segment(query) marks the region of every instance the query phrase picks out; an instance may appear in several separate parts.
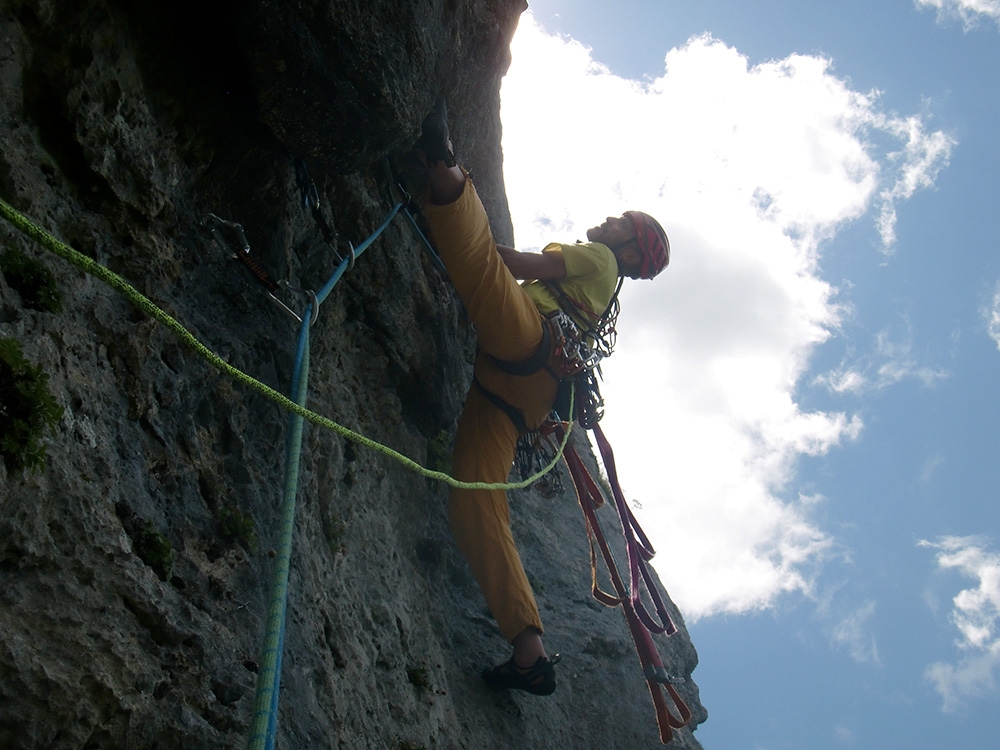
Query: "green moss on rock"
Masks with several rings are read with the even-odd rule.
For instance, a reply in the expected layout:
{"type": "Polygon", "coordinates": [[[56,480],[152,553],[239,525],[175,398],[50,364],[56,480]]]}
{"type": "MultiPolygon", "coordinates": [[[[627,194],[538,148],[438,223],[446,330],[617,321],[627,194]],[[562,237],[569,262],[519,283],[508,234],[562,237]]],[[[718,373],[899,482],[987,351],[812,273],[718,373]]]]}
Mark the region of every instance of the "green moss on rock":
{"type": "Polygon", "coordinates": [[[1,338],[0,343],[0,454],[9,473],[16,474],[24,470],[39,471],[44,467],[45,451],[42,439],[46,431],[54,431],[63,413],[63,409],[58,404],[48,389],[48,374],[39,366],[33,365],[26,360],[17,341],[9,338],[1,338]]]}
{"type": "Polygon", "coordinates": [[[0,255],[0,269],[9,285],[20,295],[24,305],[30,309],[52,313],[62,312],[62,296],[53,275],[44,265],[15,249],[9,249],[0,255]]]}

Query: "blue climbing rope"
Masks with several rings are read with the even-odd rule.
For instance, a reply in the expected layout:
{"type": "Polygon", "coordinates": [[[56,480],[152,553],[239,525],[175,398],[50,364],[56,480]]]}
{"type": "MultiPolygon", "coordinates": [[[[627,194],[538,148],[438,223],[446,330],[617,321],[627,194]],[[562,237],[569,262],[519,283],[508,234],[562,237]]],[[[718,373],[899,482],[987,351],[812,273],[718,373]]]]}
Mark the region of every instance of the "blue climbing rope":
{"type": "MultiPolygon", "coordinates": [[[[250,735],[248,746],[253,750],[274,748],[276,738],[278,707],[290,570],[304,422],[302,415],[294,413],[290,415],[289,433],[286,449],[286,469],[282,515],[270,605],[263,644],[258,662],[258,673],[250,735]]],[[[306,407],[309,367],[309,329],[313,312],[308,309],[301,328],[292,399],[297,404],[306,407]]]]}
{"type": "Polygon", "coordinates": [[[387,227],[403,206],[402,202],[397,202],[393,207],[385,219],[372,235],[362,242],[358,247],[353,249],[351,257],[343,259],[322,289],[316,296],[318,303],[322,303],[331,292],[336,284],[353,261],[362,254],[387,227]]]}
{"type": "MultiPolygon", "coordinates": [[[[250,737],[248,745],[249,750],[273,750],[276,739],[282,656],[285,632],[290,568],[304,420],[300,414],[293,412],[290,416],[282,522],[265,636],[260,656],[250,737]]],[[[304,409],[307,405],[310,334],[311,325],[318,313],[318,307],[329,295],[345,272],[353,263],[381,234],[404,207],[402,202],[397,202],[374,232],[351,252],[351,256],[341,261],[327,282],[303,313],[293,374],[293,401],[304,409]]]]}

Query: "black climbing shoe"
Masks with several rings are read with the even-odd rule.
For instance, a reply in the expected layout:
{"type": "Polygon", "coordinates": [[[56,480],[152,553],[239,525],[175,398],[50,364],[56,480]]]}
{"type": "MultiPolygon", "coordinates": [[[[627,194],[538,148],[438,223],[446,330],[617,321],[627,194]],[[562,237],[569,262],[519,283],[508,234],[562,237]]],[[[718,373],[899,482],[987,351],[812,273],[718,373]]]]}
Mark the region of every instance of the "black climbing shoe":
{"type": "Polygon", "coordinates": [[[447,167],[455,167],[456,161],[450,146],[446,104],[444,98],[439,98],[435,103],[434,108],[431,113],[427,115],[422,124],[422,134],[413,147],[424,152],[428,166],[431,166],[442,160],[447,167]]]}
{"type": "Polygon", "coordinates": [[[556,690],[556,683],[554,666],[559,660],[560,656],[556,655],[550,660],[540,656],[532,667],[524,669],[517,666],[512,658],[506,662],[483,671],[481,675],[488,686],[494,689],[518,689],[537,695],[550,695],[556,690]]]}

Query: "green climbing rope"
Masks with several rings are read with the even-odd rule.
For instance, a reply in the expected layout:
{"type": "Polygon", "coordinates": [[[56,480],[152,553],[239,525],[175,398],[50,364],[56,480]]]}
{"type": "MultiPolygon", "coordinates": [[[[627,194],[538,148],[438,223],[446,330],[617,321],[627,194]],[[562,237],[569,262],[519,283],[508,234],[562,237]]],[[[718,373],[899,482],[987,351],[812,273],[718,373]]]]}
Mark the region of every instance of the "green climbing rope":
{"type": "Polygon", "coordinates": [[[163,310],[116,273],[57,239],[0,198],[0,214],[18,230],[56,255],[103,282],[119,293],[140,310],[166,327],[199,356],[215,369],[269,399],[282,408],[354,442],[395,460],[408,469],[428,478],[438,480],[458,489],[520,489],[528,487],[551,471],[559,461],[568,442],[570,429],[567,430],[557,452],[549,464],[534,475],[522,481],[509,483],[466,482],[458,480],[446,473],[429,469],[397,451],[296,403],[284,395],[228,363],[203,344],[177,320],[163,310]]]}

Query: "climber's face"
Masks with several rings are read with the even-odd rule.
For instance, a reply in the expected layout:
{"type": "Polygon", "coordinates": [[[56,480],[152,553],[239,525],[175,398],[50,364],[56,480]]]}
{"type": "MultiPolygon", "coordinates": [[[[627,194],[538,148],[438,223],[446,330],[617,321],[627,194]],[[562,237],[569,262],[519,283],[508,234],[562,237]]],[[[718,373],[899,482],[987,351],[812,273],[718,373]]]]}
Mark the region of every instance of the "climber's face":
{"type": "Polygon", "coordinates": [[[634,225],[628,217],[608,217],[604,223],[587,231],[588,240],[601,243],[609,247],[618,260],[619,268],[622,274],[633,278],[637,277],[639,265],[642,259],[638,246],[634,225]]]}
{"type": "Polygon", "coordinates": [[[636,235],[632,222],[625,216],[609,217],[600,225],[587,230],[587,236],[590,241],[602,243],[613,249],[619,245],[623,245],[634,239],[636,235]]]}

